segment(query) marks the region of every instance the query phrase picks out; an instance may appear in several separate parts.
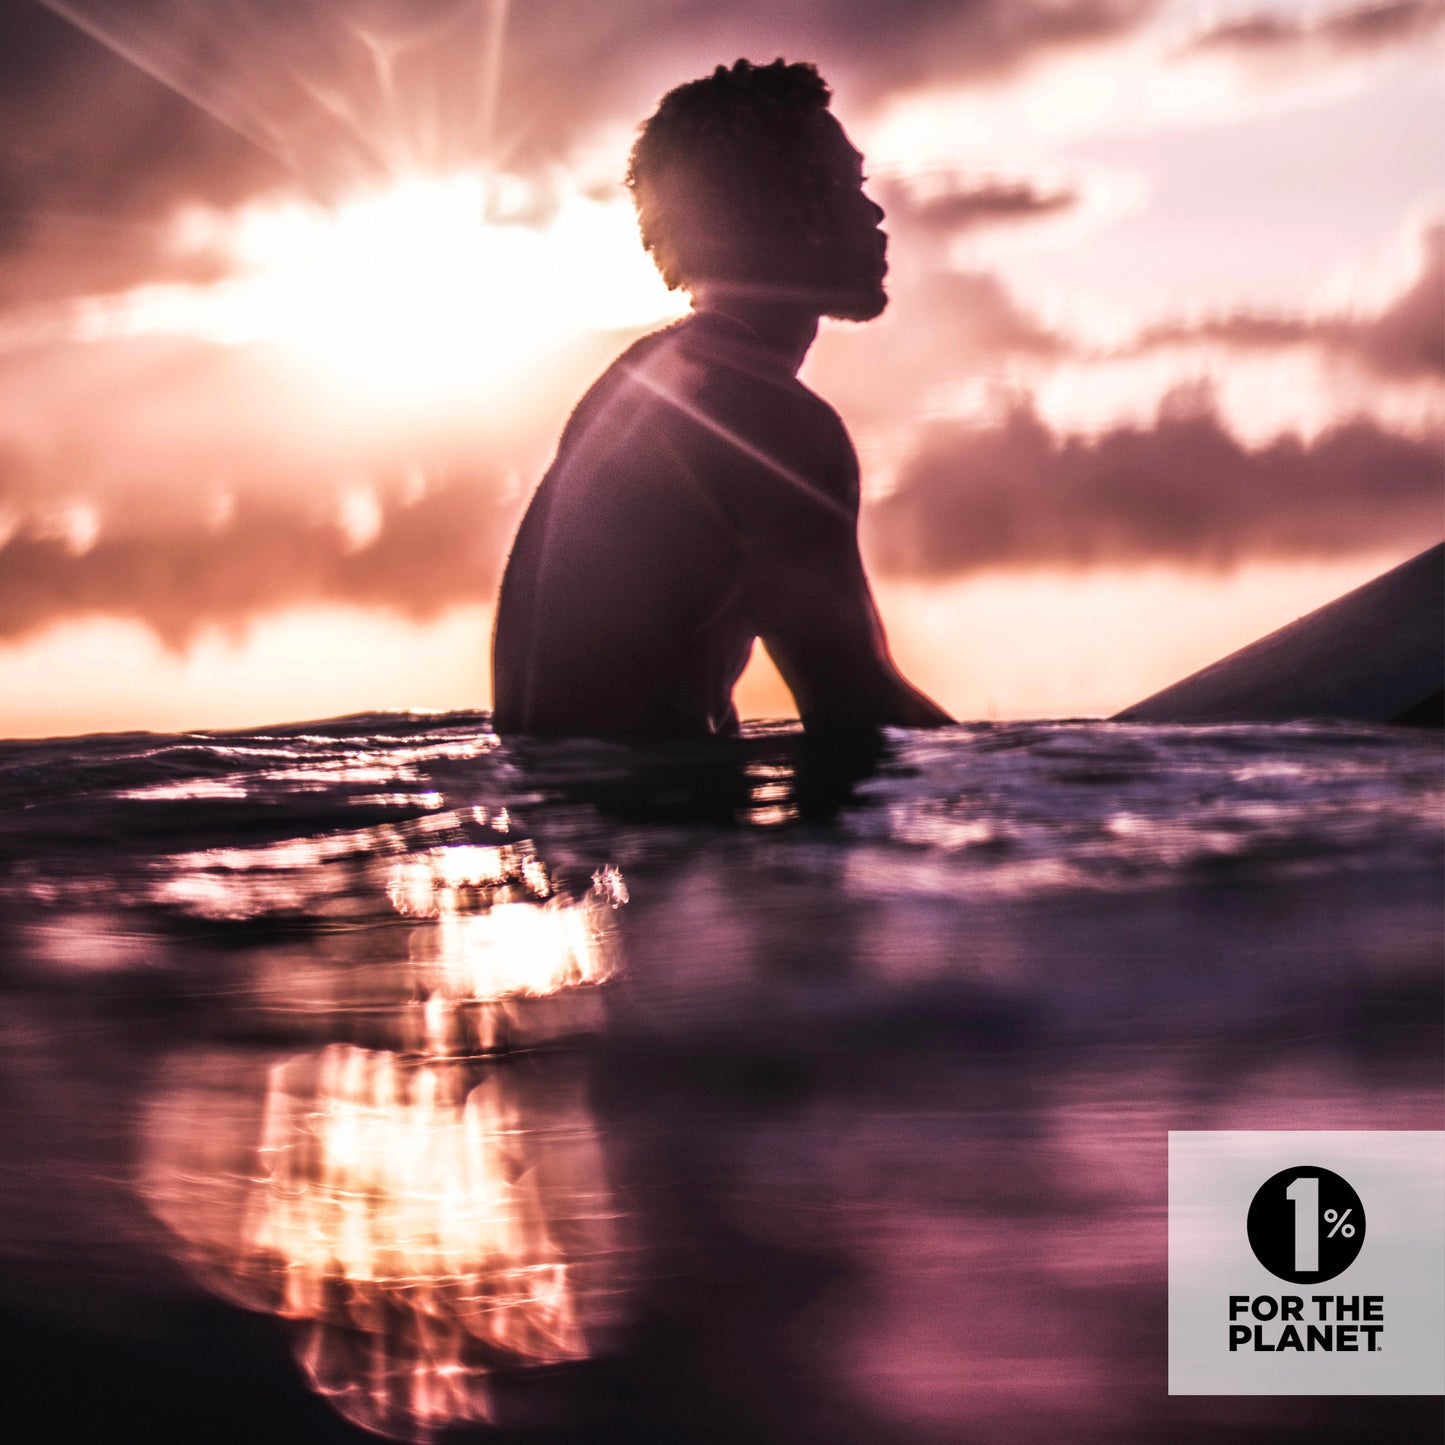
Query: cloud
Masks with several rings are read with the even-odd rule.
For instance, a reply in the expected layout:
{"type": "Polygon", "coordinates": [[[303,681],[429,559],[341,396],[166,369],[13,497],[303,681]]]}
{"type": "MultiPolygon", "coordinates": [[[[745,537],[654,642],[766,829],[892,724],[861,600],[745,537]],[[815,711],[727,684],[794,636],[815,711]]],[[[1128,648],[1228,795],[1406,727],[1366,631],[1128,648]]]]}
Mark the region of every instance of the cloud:
{"type": "Polygon", "coordinates": [[[825,326],[809,363],[808,380],[851,419],[886,424],[915,419],[932,389],[983,374],[996,376],[1000,365],[1057,361],[1077,354],[1076,343],[1029,312],[995,273],[979,269],[956,269],[950,262],[950,240],[961,231],[996,224],[1042,220],[1076,205],[1078,193],[1065,187],[1048,188],[1028,180],[967,182],[955,176],[932,176],[917,182],[893,181],[876,187],[887,212],[885,228],[890,234],[890,303],[884,315],[866,328],[825,326]]]}
{"type": "Polygon", "coordinates": [[[1077,355],[1074,339],[1046,325],[1021,305],[997,276],[987,272],[916,267],[899,263],[899,283],[890,286],[891,301],[883,316],[866,327],[835,325],[825,327],[807,362],[803,379],[841,411],[851,428],[911,429],[932,406],[937,388],[981,379],[993,383],[1013,368],[1045,365],[1077,355]]]}
{"type": "Polygon", "coordinates": [[[325,198],[403,173],[476,164],[486,157],[531,174],[568,155],[599,122],[633,127],[669,87],[741,55],[818,60],[847,108],[867,108],[903,88],[1010,75],[1038,57],[1120,36],[1151,17],[1160,0],[920,0],[881,16],[863,0],[751,0],[720,7],[711,0],[625,0],[600,6],[541,0],[510,6],[505,31],[492,25],[499,8],[485,0],[180,0],[26,0],[0,7],[0,308],[124,287],[146,279],[191,279],[215,273],[221,258],[177,248],[172,218],[185,206],[227,207],[285,188],[325,198]]]}
{"type": "Polygon", "coordinates": [[[384,609],[413,620],[431,619],[453,605],[490,600],[516,519],[517,504],[502,501],[495,477],[451,472],[420,486],[396,476],[360,493],[305,477],[293,478],[293,502],[241,494],[218,516],[107,509],[84,501],[21,512],[7,540],[0,540],[0,639],[11,641],[60,621],[101,614],[141,621],[171,646],[182,647],[208,627],[237,631],[259,615],[294,607],[340,603],[384,609]]]}
{"type": "Polygon", "coordinates": [[[934,177],[926,187],[916,182],[888,181],[878,186],[880,201],[893,219],[920,230],[948,235],[989,225],[1010,224],[1056,216],[1079,205],[1079,193],[1068,187],[1048,189],[1028,180],[986,179],[972,184],[958,177],[934,177]]]}
{"type": "Polygon", "coordinates": [[[1252,350],[1307,345],[1352,361],[1386,379],[1445,378],[1445,220],[1429,224],[1421,235],[1421,263],[1416,278],[1399,296],[1374,315],[1355,317],[1340,315],[1311,318],[1275,312],[1239,311],[1191,321],[1173,321],[1148,328],[1125,351],[1134,352],[1169,346],[1211,343],[1252,350]]]}
{"type": "Polygon", "coordinates": [[[636,124],[664,89],[742,56],[763,62],[776,56],[816,62],[849,106],[865,106],[901,90],[963,80],[993,80],[1013,75],[1037,58],[1110,40],[1141,26],[1157,12],[1158,0],[922,0],[891,8],[885,18],[869,0],[744,0],[721,7],[713,0],[629,0],[615,5],[579,7],[551,2],[514,7],[503,88],[503,112],[525,111],[517,133],[546,139],[559,118],[570,124],[612,114],[636,124]],[[576,76],[588,78],[586,93],[578,94],[576,76]]]}
{"type": "Polygon", "coordinates": [[[149,279],[201,279],[216,272],[217,258],[177,249],[169,222],[176,208],[184,203],[227,206],[283,180],[282,172],[266,157],[182,97],[48,11],[28,1],[0,7],[0,307],[11,308],[80,293],[116,289],[149,279]]]}
{"type": "Polygon", "coordinates": [[[1394,48],[1428,36],[1445,27],[1445,4],[1440,0],[1385,0],[1381,3],[1339,9],[1316,15],[1261,13],[1225,22],[1194,36],[1185,52],[1224,54],[1247,60],[1284,61],[1353,57],[1394,48]]]}
{"type": "Polygon", "coordinates": [[[1429,226],[1422,236],[1422,264],[1415,283],[1376,316],[1361,321],[1337,323],[1335,348],[1352,351],[1384,375],[1445,374],[1445,220],[1429,226]]]}
{"type": "Polygon", "coordinates": [[[936,380],[994,364],[1005,358],[1059,359],[1072,353],[1073,343],[1060,333],[1050,329],[1019,304],[1000,278],[989,272],[939,269],[905,278],[897,287],[884,323],[875,323],[864,341],[880,357],[868,370],[876,372],[911,359],[911,365],[936,380]]]}
{"type": "Polygon", "coordinates": [[[990,567],[1133,565],[1159,562],[1219,567],[1251,557],[1323,557],[1393,547],[1405,550],[1439,540],[1443,439],[1394,435],[1368,419],[1356,419],[1330,429],[1311,442],[1286,434],[1259,448],[1247,447],[1229,433],[1206,390],[1180,389],[1166,398],[1152,428],[1119,427],[1094,437],[1057,435],[1023,402],[989,426],[938,425],[929,431],[901,475],[897,490],[866,514],[866,534],[871,561],[884,573],[934,578],[990,567]]]}

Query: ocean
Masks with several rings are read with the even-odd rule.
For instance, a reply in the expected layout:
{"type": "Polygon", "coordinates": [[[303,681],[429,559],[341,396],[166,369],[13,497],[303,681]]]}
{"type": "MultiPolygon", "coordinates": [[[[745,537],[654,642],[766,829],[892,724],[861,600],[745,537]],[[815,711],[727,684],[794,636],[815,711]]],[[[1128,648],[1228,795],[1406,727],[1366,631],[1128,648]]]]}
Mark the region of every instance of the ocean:
{"type": "Polygon", "coordinates": [[[358,1439],[936,1445],[990,1442],[1438,1441],[1445,1419],[1438,1397],[1168,1396],[1166,1386],[1166,1142],[1169,1130],[1441,1128],[1445,758],[1438,733],[1327,723],[1193,727],[1084,722],[992,723],[824,746],[779,723],[715,745],[500,744],[483,714],[379,714],[221,734],[129,734],[0,743],[1,1319],[8,1413],[36,1441],[340,1441],[358,1439]]]}

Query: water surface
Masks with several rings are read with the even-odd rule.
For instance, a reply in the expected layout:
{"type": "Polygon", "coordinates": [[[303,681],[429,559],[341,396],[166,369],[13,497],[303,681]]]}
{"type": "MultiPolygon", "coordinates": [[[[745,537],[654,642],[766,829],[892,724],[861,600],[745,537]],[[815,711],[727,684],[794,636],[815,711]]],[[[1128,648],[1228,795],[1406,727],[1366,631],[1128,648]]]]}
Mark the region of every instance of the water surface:
{"type": "Polygon", "coordinates": [[[574,1441],[968,1442],[1439,1439],[1439,1400],[1169,1398],[1165,1389],[1166,1131],[1247,1128],[1439,1129],[1442,1109],[1442,753],[1438,735],[1328,724],[1194,728],[1078,723],[977,725],[823,750],[776,726],[716,747],[500,746],[481,715],[371,716],[221,735],[124,735],[0,744],[0,917],[5,1140],[0,1171],[0,1323],[20,1398],[56,1441],[141,1432],[151,1441],[396,1438],[574,1441]]]}

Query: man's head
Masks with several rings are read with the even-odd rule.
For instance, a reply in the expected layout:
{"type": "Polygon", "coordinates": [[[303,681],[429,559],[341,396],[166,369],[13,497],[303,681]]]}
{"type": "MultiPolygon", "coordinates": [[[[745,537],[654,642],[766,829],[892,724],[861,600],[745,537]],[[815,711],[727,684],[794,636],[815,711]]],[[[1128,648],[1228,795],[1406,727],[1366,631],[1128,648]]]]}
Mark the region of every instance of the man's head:
{"type": "Polygon", "coordinates": [[[840,319],[868,320],[884,310],[885,237],[878,227],[884,213],[862,193],[862,159],[828,109],[830,92],[813,65],[776,62],[760,67],[743,60],[670,91],[640,131],[627,176],[638,209],[642,238],[669,287],[701,295],[733,293],[785,303],[840,319]]]}

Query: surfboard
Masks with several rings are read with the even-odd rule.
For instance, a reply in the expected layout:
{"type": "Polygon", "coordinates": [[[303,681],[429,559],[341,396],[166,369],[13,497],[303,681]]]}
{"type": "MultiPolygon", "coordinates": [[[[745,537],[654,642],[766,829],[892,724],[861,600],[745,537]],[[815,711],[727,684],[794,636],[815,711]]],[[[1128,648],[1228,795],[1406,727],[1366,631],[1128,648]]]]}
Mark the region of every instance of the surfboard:
{"type": "Polygon", "coordinates": [[[1123,710],[1116,721],[1197,723],[1331,718],[1441,726],[1445,687],[1445,543],[1441,543],[1335,600],[1123,710]]]}

